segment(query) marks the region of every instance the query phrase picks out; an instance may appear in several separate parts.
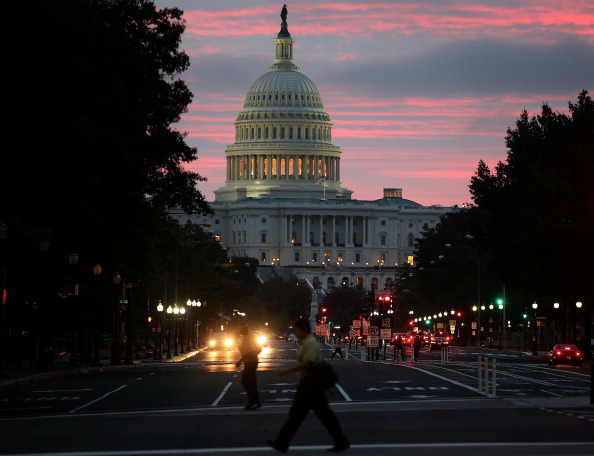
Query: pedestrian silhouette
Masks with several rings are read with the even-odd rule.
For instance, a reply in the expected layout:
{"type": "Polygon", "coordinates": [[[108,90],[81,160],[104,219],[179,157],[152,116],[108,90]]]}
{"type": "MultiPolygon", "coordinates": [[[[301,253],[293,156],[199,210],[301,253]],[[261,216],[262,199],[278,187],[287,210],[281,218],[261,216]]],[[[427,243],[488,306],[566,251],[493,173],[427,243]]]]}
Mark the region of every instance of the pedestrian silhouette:
{"type": "Polygon", "coordinates": [[[421,337],[418,335],[414,338],[413,345],[413,354],[414,362],[416,362],[419,360],[419,356],[420,350],[422,343],[421,337]]]}
{"type": "Polygon", "coordinates": [[[300,339],[300,348],[297,355],[297,362],[287,369],[278,371],[279,375],[283,376],[291,372],[297,372],[299,376],[299,383],[289,412],[289,416],[274,441],[266,441],[269,446],[282,453],[287,452],[291,440],[311,409],[330,433],[333,439],[334,446],[326,451],[333,453],[346,451],[350,446],[335,415],[329,407],[326,391],[321,388],[307,388],[304,381],[307,377],[309,368],[316,364],[323,362],[319,344],[311,333],[310,321],[304,318],[299,318],[293,324],[294,333],[300,339]]]}
{"type": "Polygon", "coordinates": [[[335,355],[339,355],[342,358],[340,359],[344,359],[344,357],[342,351],[342,346],[341,348],[342,343],[340,339],[341,338],[335,338],[334,343],[334,352],[331,357],[331,359],[333,359],[335,355]]]}
{"type": "Polygon", "coordinates": [[[248,402],[244,408],[247,410],[254,410],[261,407],[257,387],[256,371],[259,363],[258,356],[261,351],[261,347],[249,329],[248,325],[242,325],[240,329],[240,333],[242,340],[238,347],[241,357],[235,367],[240,367],[243,361],[244,367],[241,382],[248,396],[248,402]]]}

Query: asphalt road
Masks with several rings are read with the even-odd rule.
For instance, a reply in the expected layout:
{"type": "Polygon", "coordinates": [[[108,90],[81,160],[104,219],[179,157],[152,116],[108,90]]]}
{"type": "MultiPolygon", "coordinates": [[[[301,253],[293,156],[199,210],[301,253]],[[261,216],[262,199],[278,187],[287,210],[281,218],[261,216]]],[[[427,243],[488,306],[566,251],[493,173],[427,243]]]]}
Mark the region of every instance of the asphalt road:
{"type": "MultiPolygon", "coordinates": [[[[442,353],[423,350],[418,363],[392,361],[391,352],[387,351],[386,360],[362,361],[360,351],[351,350],[347,360],[331,359],[340,377],[339,386],[330,396],[331,405],[351,441],[350,454],[374,455],[435,453],[440,455],[594,455],[594,409],[590,404],[590,366],[547,366],[543,359],[516,352],[492,352],[468,348],[451,347],[445,360],[442,353]],[[479,387],[478,356],[489,360],[488,369],[481,369],[481,391],[479,387]]],[[[276,371],[294,360],[297,345],[275,340],[262,354],[258,374],[259,390],[263,407],[255,411],[243,411],[246,397],[240,382],[241,371],[234,366],[238,356],[235,351],[202,351],[183,361],[169,363],[147,360],[130,367],[102,372],[90,370],[83,374],[51,378],[0,391],[0,454],[91,455],[274,454],[264,441],[274,438],[285,419],[297,384],[295,376],[278,377],[276,371]]],[[[292,443],[291,454],[324,454],[332,441],[313,414],[308,417],[292,443]]],[[[332,355],[332,346],[326,346],[325,354],[332,355]]]]}

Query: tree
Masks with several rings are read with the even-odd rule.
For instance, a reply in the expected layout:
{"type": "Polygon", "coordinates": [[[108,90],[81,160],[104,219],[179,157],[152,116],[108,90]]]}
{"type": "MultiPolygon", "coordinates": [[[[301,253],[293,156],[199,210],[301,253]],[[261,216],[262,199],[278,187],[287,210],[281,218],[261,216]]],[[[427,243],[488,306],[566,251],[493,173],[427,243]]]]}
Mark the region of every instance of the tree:
{"type": "Polygon", "coordinates": [[[333,288],[324,299],[323,304],[328,310],[328,313],[332,320],[335,326],[339,325],[343,332],[348,332],[348,329],[352,324],[353,319],[357,319],[363,310],[367,305],[367,298],[365,292],[361,289],[344,286],[333,288]]]}
{"type": "Polygon", "coordinates": [[[270,322],[272,327],[278,331],[284,333],[295,319],[302,316],[307,318],[310,314],[311,292],[307,286],[300,282],[296,281],[288,281],[279,277],[270,280],[260,285],[256,293],[252,302],[252,311],[264,318],[270,322]]]}
{"type": "MultiPolygon", "coordinates": [[[[486,305],[505,289],[507,316],[512,319],[519,316],[535,300],[552,303],[557,300],[569,303],[578,300],[594,304],[594,284],[590,279],[594,271],[594,259],[591,254],[594,249],[594,188],[590,185],[591,171],[594,164],[594,104],[587,91],[578,94],[577,103],[569,103],[569,113],[554,112],[546,103],[539,114],[530,117],[526,111],[522,112],[513,129],[509,128],[506,135],[507,160],[498,162],[493,171],[481,160],[468,185],[475,205],[444,217],[436,229],[427,231],[418,242],[415,257],[418,266],[429,267],[428,263],[444,252],[441,248],[444,243],[465,244],[476,250],[480,261],[480,283],[482,300],[486,305]],[[465,234],[473,235],[472,245],[463,238],[465,234]]],[[[472,301],[473,281],[477,274],[463,268],[473,264],[452,259],[448,264],[440,262],[430,279],[416,274],[407,280],[405,297],[428,307],[441,299],[468,303],[472,301]],[[457,270],[451,270],[455,263],[457,270]]],[[[451,250],[445,255],[465,258],[467,254],[451,250]]],[[[591,326],[587,323],[586,336],[588,340],[591,326]]]]}
{"type": "Polygon", "coordinates": [[[10,20],[5,33],[9,39],[3,42],[4,70],[7,75],[18,72],[5,101],[5,110],[11,114],[6,124],[5,138],[13,145],[12,152],[3,154],[1,169],[10,170],[0,181],[0,218],[9,221],[13,242],[19,233],[25,242],[51,241],[52,248],[87,250],[86,255],[109,252],[117,257],[119,252],[132,248],[142,264],[146,231],[166,207],[179,205],[189,212],[209,212],[210,208],[195,185],[203,176],[184,170],[183,165],[196,159],[196,150],[184,143],[184,134],[172,128],[192,99],[191,91],[176,76],[188,68],[189,57],[178,49],[185,26],[180,9],[157,9],[152,2],[141,0],[68,0],[56,3],[50,0],[30,0],[7,5],[10,20]]]}
{"type": "Polygon", "coordinates": [[[494,259],[493,267],[506,272],[505,281],[525,290],[525,299],[534,299],[535,295],[551,300],[560,299],[561,287],[571,294],[591,295],[594,291],[587,277],[594,272],[594,261],[589,253],[594,246],[594,191],[588,183],[594,161],[594,102],[584,90],[578,97],[577,104],[569,103],[569,115],[552,111],[548,105],[543,105],[541,114],[531,117],[524,111],[516,123],[516,129],[508,129],[506,140],[508,151],[507,162],[498,164],[494,175],[484,166],[480,166],[470,185],[471,194],[488,223],[487,232],[494,259]]]}
{"type": "Polygon", "coordinates": [[[0,184],[0,219],[9,229],[4,253],[10,266],[8,305],[14,328],[29,324],[26,315],[19,317],[26,301],[49,306],[60,292],[62,278],[72,281],[67,261],[72,250],[80,255],[79,269],[83,278],[89,276],[94,265],[101,264],[106,278],[117,271],[139,284],[138,294],[150,292],[148,284],[164,280],[154,275],[163,274],[169,246],[176,246],[178,234],[166,211],[167,207],[180,206],[187,212],[206,213],[212,211],[195,185],[204,179],[200,174],[187,171],[183,166],[197,159],[197,150],[185,144],[185,134],[172,127],[191,101],[192,94],[179,75],[189,67],[189,58],[179,47],[185,27],[181,9],[172,8],[159,9],[149,0],[25,0],[7,4],[4,13],[10,19],[3,28],[2,67],[4,74],[15,74],[2,102],[8,117],[4,124],[3,137],[8,149],[1,155],[0,168],[4,171],[0,184]],[[52,282],[47,286],[31,286],[31,261],[42,258],[45,267],[39,269],[42,282],[52,282]]]}

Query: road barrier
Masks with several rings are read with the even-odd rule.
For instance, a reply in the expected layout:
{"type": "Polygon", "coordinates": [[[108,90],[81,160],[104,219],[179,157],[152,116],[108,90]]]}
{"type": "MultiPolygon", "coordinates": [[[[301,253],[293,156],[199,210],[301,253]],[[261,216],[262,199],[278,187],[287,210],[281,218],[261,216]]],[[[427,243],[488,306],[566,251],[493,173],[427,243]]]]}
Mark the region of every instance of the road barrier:
{"type": "Polygon", "coordinates": [[[449,362],[449,346],[445,345],[447,346],[441,346],[441,351],[440,349],[441,357],[441,361],[442,363],[446,363],[449,362]]]}
{"type": "Polygon", "coordinates": [[[496,398],[496,359],[493,358],[491,368],[489,365],[489,359],[485,357],[484,360],[479,355],[477,364],[478,368],[478,392],[483,393],[491,397],[496,398]],[[491,373],[489,376],[489,372],[491,373]]]}

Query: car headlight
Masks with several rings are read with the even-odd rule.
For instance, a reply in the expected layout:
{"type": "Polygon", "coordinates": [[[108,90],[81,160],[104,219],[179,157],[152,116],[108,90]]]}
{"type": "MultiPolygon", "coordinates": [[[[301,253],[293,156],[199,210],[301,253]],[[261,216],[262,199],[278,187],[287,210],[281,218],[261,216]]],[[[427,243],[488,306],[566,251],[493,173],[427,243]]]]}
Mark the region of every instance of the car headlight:
{"type": "Polygon", "coordinates": [[[226,339],[224,343],[226,347],[230,347],[234,344],[233,343],[232,339],[226,339]]]}
{"type": "Polygon", "coordinates": [[[264,344],[266,343],[267,339],[265,336],[259,336],[257,340],[259,344],[263,345],[264,344]]]}
{"type": "Polygon", "coordinates": [[[216,344],[214,340],[211,340],[209,344],[211,345],[209,346],[215,346],[215,344],[216,344]]]}

